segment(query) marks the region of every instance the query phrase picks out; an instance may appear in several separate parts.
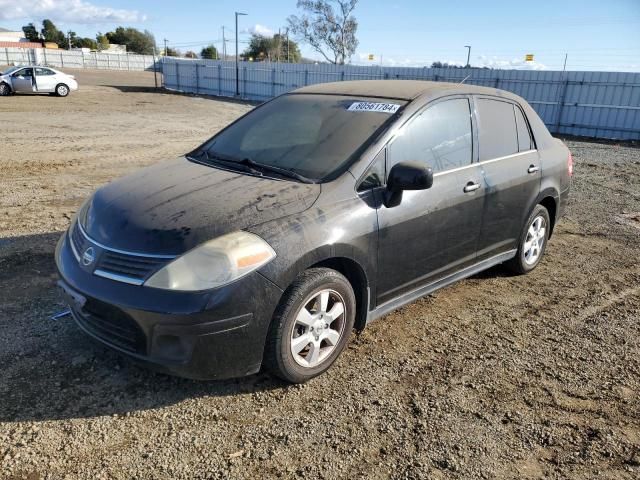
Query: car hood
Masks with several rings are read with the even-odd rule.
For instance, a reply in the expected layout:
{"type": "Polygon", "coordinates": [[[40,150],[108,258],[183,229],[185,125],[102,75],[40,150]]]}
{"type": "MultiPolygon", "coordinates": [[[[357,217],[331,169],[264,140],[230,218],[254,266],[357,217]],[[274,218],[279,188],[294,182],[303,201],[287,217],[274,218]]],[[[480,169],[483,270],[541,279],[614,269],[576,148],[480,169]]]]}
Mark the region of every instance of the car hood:
{"type": "Polygon", "coordinates": [[[81,224],[91,238],[107,247],[139,253],[170,255],[180,254],[206,241],[224,234],[304,211],[312,205],[320,193],[320,185],[257,177],[198,164],[182,158],[150,166],[98,189],[79,214],[81,224]]]}

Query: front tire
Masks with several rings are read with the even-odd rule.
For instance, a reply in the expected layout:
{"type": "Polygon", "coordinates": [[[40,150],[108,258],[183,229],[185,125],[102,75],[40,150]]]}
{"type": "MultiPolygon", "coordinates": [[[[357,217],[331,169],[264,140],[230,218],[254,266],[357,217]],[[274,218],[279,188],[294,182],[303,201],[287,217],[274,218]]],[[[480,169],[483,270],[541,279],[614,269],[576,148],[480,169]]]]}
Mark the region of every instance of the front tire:
{"type": "Polygon", "coordinates": [[[55,92],[57,96],[61,97],[65,97],[69,95],[70,90],[68,86],[64,84],[58,84],[56,87],[55,92]]]}
{"type": "Polygon", "coordinates": [[[548,211],[543,205],[536,205],[526,222],[522,233],[520,239],[516,256],[505,264],[510,270],[517,274],[525,274],[535,269],[540,262],[545,252],[549,236],[551,223],[548,211]]]}
{"type": "Polygon", "coordinates": [[[7,96],[11,94],[11,89],[9,85],[7,83],[3,82],[1,83],[0,84],[0,96],[7,96]]]}
{"type": "Polygon", "coordinates": [[[295,383],[302,383],[327,371],[341,353],[349,339],[354,324],[356,303],[353,290],[348,280],[337,271],[327,268],[313,268],[302,273],[286,291],[277,309],[269,331],[265,352],[265,366],[270,372],[288,382],[295,383]]]}

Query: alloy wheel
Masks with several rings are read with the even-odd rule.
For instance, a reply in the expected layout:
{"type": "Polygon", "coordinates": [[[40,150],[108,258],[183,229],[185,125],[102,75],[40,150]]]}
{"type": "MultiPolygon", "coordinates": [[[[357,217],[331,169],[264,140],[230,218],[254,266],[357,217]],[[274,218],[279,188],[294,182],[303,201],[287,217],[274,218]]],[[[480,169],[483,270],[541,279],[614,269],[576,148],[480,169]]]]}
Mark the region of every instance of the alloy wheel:
{"type": "Polygon", "coordinates": [[[339,343],[344,332],[346,313],[344,300],[338,292],[332,289],[325,289],[312,295],[301,308],[298,312],[291,333],[291,353],[296,363],[307,368],[313,368],[326,361],[339,343]]]}
{"type": "Polygon", "coordinates": [[[523,249],[524,255],[524,260],[527,265],[532,265],[536,263],[543,251],[544,243],[546,240],[546,221],[543,216],[539,215],[532,221],[527,232],[523,249]]]}

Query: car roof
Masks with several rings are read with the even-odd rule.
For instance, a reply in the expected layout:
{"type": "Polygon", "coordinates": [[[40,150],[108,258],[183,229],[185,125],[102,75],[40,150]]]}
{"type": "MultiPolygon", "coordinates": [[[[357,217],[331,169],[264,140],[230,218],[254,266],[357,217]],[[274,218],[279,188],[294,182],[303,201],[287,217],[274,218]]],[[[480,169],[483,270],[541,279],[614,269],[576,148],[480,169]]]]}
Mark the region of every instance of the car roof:
{"type": "Polygon", "coordinates": [[[300,88],[291,93],[346,95],[400,99],[410,101],[422,96],[435,97],[443,95],[462,94],[480,94],[498,96],[519,100],[517,96],[503,90],[466,84],[415,80],[360,80],[356,81],[345,81],[316,84],[300,88]]]}

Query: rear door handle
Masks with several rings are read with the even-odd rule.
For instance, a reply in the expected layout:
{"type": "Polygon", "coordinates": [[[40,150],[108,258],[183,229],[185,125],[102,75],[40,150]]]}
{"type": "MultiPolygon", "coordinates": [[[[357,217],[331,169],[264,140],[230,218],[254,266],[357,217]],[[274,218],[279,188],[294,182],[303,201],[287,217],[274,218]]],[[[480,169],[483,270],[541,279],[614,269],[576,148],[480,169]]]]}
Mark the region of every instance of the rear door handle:
{"type": "Polygon", "coordinates": [[[477,190],[480,188],[480,184],[474,183],[473,181],[469,181],[465,186],[463,189],[463,190],[465,193],[469,193],[477,190]]]}
{"type": "Polygon", "coordinates": [[[533,165],[530,165],[527,171],[531,174],[531,173],[535,173],[539,171],[540,169],[540,167],[532,164],[533,165]]]}

